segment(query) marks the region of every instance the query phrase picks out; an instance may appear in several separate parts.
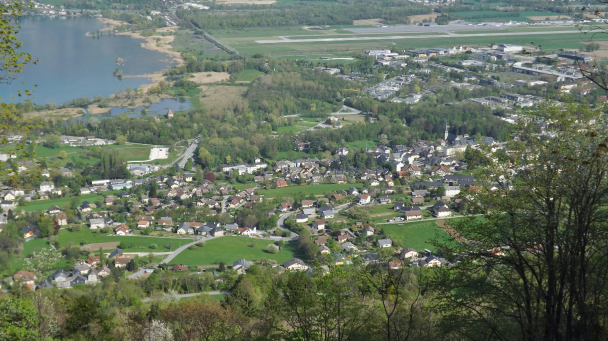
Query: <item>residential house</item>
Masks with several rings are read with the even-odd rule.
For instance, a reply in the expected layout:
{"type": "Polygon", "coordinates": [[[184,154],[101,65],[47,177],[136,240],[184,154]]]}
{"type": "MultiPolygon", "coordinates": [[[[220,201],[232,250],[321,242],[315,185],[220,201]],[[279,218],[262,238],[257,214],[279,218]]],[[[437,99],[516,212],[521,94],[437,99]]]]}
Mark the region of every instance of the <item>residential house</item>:
{"type": "Polygon", "coordinates": [[[325,228],[325,221],[323,220],[317,220],[312,223],[312,227],[318,230],[324,230],[325,228]]]}
{"type": "Polygon", "coordinates": [[[403,248],[400,254],[400,258],[402,259],[409,258],[413,258],[418,256],[418,253],[415,249],[411,248],[403,248]]]}
{"type": "Polygon", "coordinates": [[[330,251],[329,247],[325,246],[326,245],[321,245],[319,248],[320,253],[323,254],[327,254],[331,253],[331,249],[330,251]]]}
{"type": "Polygon", "coordinates": [[[18,204],[16,201],[9,201],[4,200],[0,201],[0,208],[1,208],[5,211],[13,210],[17,208],[18,204]]]}
{"type": "Polygon", "coordinates": [[[434,176],[436,175],[443,176],[447,174],[450,174],[451,172],[450,168],[444,165],[434,167],[431,171],[431,175],[434,176]]]}
{"type": "Polygon", "coordinates": [[[308,221],[308,216],[305,214],[297,214],[295,218],[296,223],[304,223],[308,221]]]}
{"type": "Polygon", "coordinates": [[[172,266],[171,270],[176,271],[188,271],[188,266],[184,265],[176,264],[172,266]]]}
{"type": "Polygon", "coordinates": [[[442,265],[442,264],[441,260],[437,257],[433,255],[431,255],[424,259],[426,264],[423,266],[430,267],[438,267],[442,265]]]}
{"type": "Polygon", "coordinates": [[[64,226],[68,224],[68,219],[66,215],[62,213],[61,213],[55,216],[55,222],[60,226],[64,226]]]}
{"type": "Polygon", "coordinates": [[[26,284],[35,285],[35,281],[38,277],[32,272],[22,270],[18,272],[13,276],[14,280],[20,280],[24,283],[26,284]]]}
{"type": "Polygon", "coordinates": [[[414,206],[410,207],[404,208],[404,215],[406,220],[421,219],[422,217],[422,213],[420,208],[416,206],[414,206]]]}
{"type": "Polygon", "coordinates": [[[248,270],[250,266],[250,264],[247,260],[243,259],[239,259],[232,264],[232,269],[234,270],[239,274],[245,274],[246,270],[248,270]]]}
{"type": "Polygon", "coordinates": [[[361,258],[364,260],[365,264],[374,263],[378,262],[379,260],[379,256],[376,254],[364,254],[366,255],[361,255],[361,258]]]}
{"type": "Polygon", "coordinates": [[[144,220],[140,220],[139,222],[138,220],[138,224],[137,227],[140,228],[146,228],[150,227],[150,221],[144,220]]]}
{"type": "Polygon", "coordinates": [[[362,194],[360,197],[359,201],[359,205],[363,205],[368,204],[371,202],[371,198],[370,195],[366,194],[362,194]]]}
{"type": "Polygon", "coordinates": [[[392,246],[392,240],[390,239],[380,239],[377,241],[379,248],[393,247],[392,246]]]}
{"type": "Polygon", "coordinates": [[[302,200],[301,203],[301,207],[304,208],[309,208],[313,206],[314,205],[314,201],[312,200],[302,200]]]}
{"type": "Polygon", "coordinates": [[[98,256],[92,256],[85,260],[85,262],[91,266],[96,266],[100,261],[100,257],[98,256]]]}
{"type": "Polygon", "coordinates": [[[280,204],[278,208],[281,212],[285,212],[290,210],[292,207],[291,203],[287,202],[284,202],[280,204]]]}
{"type": "Polygon", "coordinates": [[[274,184],[276,184],[276,188],[288,187],[286,186],[288,186],[286,181],[284,180],[279,180],[274,184]]]}
{"type": "Polygon", "coordinates": [[[127,265],[130,261],[130,259],[124,258],[116,258],[115,260],[114,258],[114,263],[115,267],[119,268],[123,268],[127,266],[127,265]]]}
{"type": "Polygon", "coordinates": [[[394,261],[389,261],[388,265],[389,269],[394,270],[401,268],[403,265],[403,261],[401,260],[396,260],[394,261]]]}
{"type": "Polygon", "coordinates": [[[314,243],[318,245],[325,245],[329,237],[325,236],[324,237],[320,237],[315,240],[314,243]]]}
{"type": "Polygon", "coordinates": [[[362,231],[362,233],[366,236],[370,236],[374,235],[375,231],[375,229],[374,228],[370,226],[366,226],[362,231]]]}
{"type": "Polygon", "coordinates": [[[53,288],[53,285],[51,281],[47,280],[43,280],[38,284],[36,289],[38,290],[42,289],[46,289],[53,288]]]}
{"type": "Polygon", "coordinates": [[[389,196],[382,196],[378,198],[379,203],[382,204],[389,204],[393,201],[392,200],[389,196]]]}
{"type": "Polygon", "coordinates": [[[239,228],[238,224],[236,223],[230,223],[225,225],[225,229],[228,231],[234,231],[239,228]]]}
{"type": "Polygon", "coordinates": [[[215,228],[210,231],[211,235],[215,237],[219,237],[224,236],[224,230],[218,227],[219,228],[215,228]]]}
{"type": "Polygon", "coordinates": [[[115,230],[115,234],[118,235],[123,235],[121,236],[127,235],[130,231],[129,227],[125,224],[120,224],[115,230]]]}
{"type": "Polygon", "coordinates": [[[350,242],[345,242],[339,247],[344,251],[353,253],[354,252],[359,252],[359,250],[355,245],[350,242]]]}
{"type": "Polygon", "coordinates": [[[287,261],[282,264],[285,269],[291,271],[296,271],[307,270],[308,266],[301,260],[297,258],[290,259],[292,260],[287,261]]]}
{"type": "Polygon", "coordinates": [[[341,243],[347,241],[351,237],[347,232],[339,231],[334,235],[336,235],[338,242],[341,243]]]}
{"type": "Polygon", "coordinates": [[[334,218],[335,215],[333,210],[334,209],[330,210],[323,211],[321,215],[323,219],[330,219],[334,218]]]}
{"type": "Polygon", "coordinates": [[[111,270],[105,265],[103,265],[99,271],[97,276],[100,277],[105,277],[111,275],[111,270]]]}
{"type": "Polygon", "coordinates": [[[122,250],[118,249],[116,249],[116,250],[109,254],[108,258],[111,259],[123,258],[123,254],[122,250]]]}
{"type": "Polygon", "coordinates": [[[90,265],[84,262],[79,262],[81,263],[77,263],[74,265],[72,273],[75,274],[79,274],[84,275],[88,273],[91,267],[90,266],[90,265]]]}
{"type": "Polygon", "coordinates": [[[46,182],[42,182],[39,187],[39,192],[44,193],[50,192],[54,190],[55,188],[54,183],[45,181],[46,182]]]}
{"type": "Polygon", "coordinates": [[[105,220],[102,218],[94,218],[89,220],[90,224],[90,229],[97,229],[104,228],[105,226],[105,220]]]}
{"type": "Polygon", "coordinates": [[[49,277],[53,283],[66,281],[65,280],[69,277],[69,275],[66,271],[62,269],[59,269],[49,276],[49,277]]]}
{"type": "Polygon", "coordinates": [[[47,210],[47,214],[48,214],[52,215],[57,214],[62,212],[62,209],[59,207],[55,205],[53,205],[47,210]]]}
{"type": "Polygon", "coordinates": [[[29,226],[22,227],[21,230],[23,234],[25,239],[27,239],[37,237],[41,235],[41,232],[38,226],[36,225],[27,225],[29,226]]]}

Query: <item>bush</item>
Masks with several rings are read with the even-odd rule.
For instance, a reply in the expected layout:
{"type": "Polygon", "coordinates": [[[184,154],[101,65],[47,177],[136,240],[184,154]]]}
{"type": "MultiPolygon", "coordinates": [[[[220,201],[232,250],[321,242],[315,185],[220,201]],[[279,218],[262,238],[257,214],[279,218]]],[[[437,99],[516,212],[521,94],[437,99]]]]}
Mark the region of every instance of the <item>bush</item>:
{"type": "Polygon", "coordinates": [[[196,247],[196,245],[192,245],[187,248],[190,250],[194,250],[196,247]]]}
{"type": "Polygon", "coordinates": [[[203,247],[205,246],[205,242],[203,241],[201,241],[196,244],[198,247],[203,247]]]}
{"type": "Polygon", "coordinates": [[[148,247],[151,249],[157,249],[157,244],[152,244],[148,247]]]}
{"type": "Polygon", "coordinates": [[[275,254],[279,251],[279,247],[278,246],[273,244],[269,244],[267,247],[268,252],[273,253],[271,254],[275,254]]]}
{"type": "Polygon", "coordinates": [[[248,245],[250,246],[249,247],[253,248],[257,245],[253,243],[248,245]]]}
{"type": "Polygon", "coordinates": [[[83,226],[75,224],[77,225],[72,225],[69,227],[69,231],[74,232],[80,231],[83,228],[81,227],[83,226]]]}
{"type": "Polygon", "coordinates": [[[101,233],[104,233],[105,234],[110,232],[110,229],[106,227],[105,227],[101,229],[100,228],[101,233]]]}

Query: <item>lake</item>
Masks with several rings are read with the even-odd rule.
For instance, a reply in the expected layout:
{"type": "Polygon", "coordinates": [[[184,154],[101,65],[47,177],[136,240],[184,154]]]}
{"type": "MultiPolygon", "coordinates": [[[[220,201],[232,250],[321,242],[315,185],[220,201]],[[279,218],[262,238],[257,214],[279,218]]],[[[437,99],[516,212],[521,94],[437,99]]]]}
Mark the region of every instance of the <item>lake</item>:
{"type": "Polygon", "coordinates": [[[79,17],[65,19],[33,16],[21,18],[20,23],[22,27],[18,35],[24,45],[21,49],[40,59],[38,64],[30,67],[24,75],[10,85],[0,85],[0,95],[3,101],[10,102],[11,95],[15,96],[18,89],[34,89],[33,85],[36,84],[33,102],[39,104],[54,102],[59,105],[81,97],[107,96],[129,87],[135,89],[150,81],[145,78],[124,78],[120,80],[113,76],[114,69],[119,68],[124,76],[150,74],[167,68],[174,65],[166,54],[142,48],[140,44],[142,40],[126,36],[110,35],[105,31],[101,37],[86,36],[87,31],[94,33],[107,26],[95,18],[79,17]],[[116,57],[126,60],[123,65],[116,65],[116,57]]]}
{"type": "Polygon", "coordinates": [[[152,103],[149,107],[142,106],[132,109],[125,107],[112,107],[109,113],[90,115],[87,110],[85,115],[80,117],[74,118],[66,122],[85,120],[94,117],[98,119],[103,119],[115,117],[124,114],[131,117],[140,117],[158,115],[165,115],[169,109],[174,112],[187,110],[191,109],[191,102],[183,99],[167,98],[162,100],[158,103],[152,103]],[[142,109],[146,111],[142,114],[142,109]]]}

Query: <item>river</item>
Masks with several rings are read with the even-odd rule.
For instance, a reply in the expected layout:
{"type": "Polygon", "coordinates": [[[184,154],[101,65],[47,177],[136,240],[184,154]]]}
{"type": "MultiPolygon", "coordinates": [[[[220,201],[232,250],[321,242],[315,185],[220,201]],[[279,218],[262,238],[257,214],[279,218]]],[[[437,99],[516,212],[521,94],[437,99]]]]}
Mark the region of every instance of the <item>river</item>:
{"type": "Polygon", "coordinates": [[[128,88],[136,89],[141,85],[150,82],[145,78],[124,78],[120,80],[112,75],[118,67],[124,76],[150,74],[167,68],[173,65],[166,54],[142,48],[140,44],[143,40],[121,35],[112,35],[105,31],[101,37],[86,36],[87,32],[94,33],[107,26],[94,18],[83,17],[69,18],[53,18],[37,17],[24,17],[19,21],[22,27],[18,35],[24,45],[21,49],[29,53],[35,58],[39,58],[39,63],[28,68],[24,75],[10,85],[0,85],[0,96],[4,102],[21,101],[20,99],[10,100],[11,95],[15,97],[18,89],[35,89],[33,102],[37,104],[55,103],[59,105],[81,97],[107,96],[128,88]],[[125,60],[124,65],[116,65],[116,57],[125,60]]]}

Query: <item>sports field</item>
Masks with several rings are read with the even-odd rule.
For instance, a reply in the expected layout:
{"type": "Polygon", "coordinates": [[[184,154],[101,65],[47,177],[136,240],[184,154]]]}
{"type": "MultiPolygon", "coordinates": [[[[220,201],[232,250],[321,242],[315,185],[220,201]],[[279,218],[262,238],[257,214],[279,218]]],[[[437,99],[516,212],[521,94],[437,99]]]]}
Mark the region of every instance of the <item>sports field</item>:
{"type": "Polygon", "coordinates": [[[188,249],[180,253],[170,264],[184,264],[190,266],[219,264],[218,263],[223,261],[226,265],[230,265],[235,261],[239,259],[245,259],[249,261],[255,261],[264,258],[277,260],[278,265],[295,257],[300,258],[305,257],[298,248],[296,242],[285,243],[282,250],[275,254],[267,252],[267,245],[274,242],[270,240],[231,236],[218,238],[207,241],[203,247],[197,247],[193,249],[188,249]]]}

